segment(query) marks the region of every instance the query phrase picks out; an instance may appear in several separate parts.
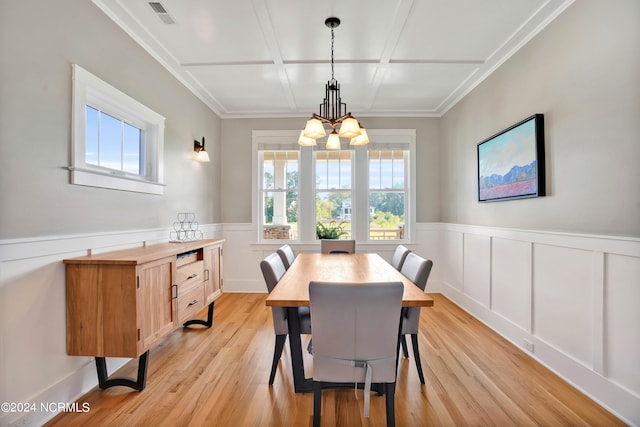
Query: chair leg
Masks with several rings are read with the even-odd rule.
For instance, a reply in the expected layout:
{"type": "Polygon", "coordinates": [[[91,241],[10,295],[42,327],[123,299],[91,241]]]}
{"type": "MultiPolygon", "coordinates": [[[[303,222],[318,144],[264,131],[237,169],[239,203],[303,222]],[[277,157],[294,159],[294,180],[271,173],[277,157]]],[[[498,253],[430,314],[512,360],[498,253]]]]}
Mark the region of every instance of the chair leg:
{"type": "Polygon", "coordinates": [[[274,352],[272,365],[269,382],[270,387],[274,381],[278,363],[281,357],[283,349],[286,340],[287,334],[283,334],[281,335],[276,335],[276,338],[274,352]]]}
{"type": "Polygon", "coordinates": [[[313,381],[313,396],[314,394],[313,403],[313,427],[320,427],[321,408],[322,390],[322,384],[318,381],[313,381]]]}
{"type": "Polygon", "coordinates": [[[407,346],[406,339],[404,334],[401,334],[400,339],[402,347],[404,358],[409,358],[409,356],[407,346]]]}
{"type": "Polygon", "coordinates": [[[395,407],[394,403],[395,387],[395,383],[385,383],[384,385],[386,400],[386,411],[387,427],[395,427],[395,407]]]}
{"type": "Polygon", "coordinates": [[[421,363],[418,346],[418,335],[416,334],[411,334],[411,338],[413,349],[414,357],[420,380],[421,384],[425,384],[425,382],[422,368],[421,363]]]}

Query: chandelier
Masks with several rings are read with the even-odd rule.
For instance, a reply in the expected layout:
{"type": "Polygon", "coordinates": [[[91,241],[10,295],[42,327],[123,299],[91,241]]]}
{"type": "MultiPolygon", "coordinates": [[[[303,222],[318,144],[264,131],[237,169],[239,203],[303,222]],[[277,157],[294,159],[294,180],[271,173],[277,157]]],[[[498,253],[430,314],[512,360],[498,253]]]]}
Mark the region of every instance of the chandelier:
{"type": "Polygon", "coordinates": [[[319,114],[313,114],[306,124],[305,128],[301,131],[298,143],[304,146],[317,146],[316,140],[326,136],[325,125],[330,125],[331,132],[326,142],[326,150],[341,150],[340,137],[350,139],[350,145],[367,145],[369,141],[366,131],[360,124],[357,119],[352,116],[350,112],[346,112],[346,103],[343,103],[340,94],[340,85],[334,77],[334,29],[340,25],[340,20],[335,17],[330,17],[325,20],[325,25],[331,29],[331,78],[325,86],[325,98],[319,108],[319,114]]]}

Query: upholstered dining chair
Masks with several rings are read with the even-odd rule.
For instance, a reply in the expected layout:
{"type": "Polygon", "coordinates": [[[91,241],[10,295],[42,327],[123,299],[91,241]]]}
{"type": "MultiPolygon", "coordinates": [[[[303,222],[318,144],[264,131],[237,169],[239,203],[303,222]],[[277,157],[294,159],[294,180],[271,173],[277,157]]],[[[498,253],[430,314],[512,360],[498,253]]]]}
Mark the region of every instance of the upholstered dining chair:
{"type": "MultiPolygon", "coordinates": [[[[410,334],[411,338],[415,362],[421,384],[425,384],[418,345],[418,339],[420,312],[420,307],[403,308],[401,331],[401,341],[404,357],[409,358],[408,353],[405,335],[410,334]]],[[[400,271],[406,277],[422,290],[424,290],[433,265],[433,262],[422,257],[412,252],[407,255],[400,271]]]]}
{"type": "Polygon", "coordinates": [[[328,388],[334,383],[360,383],[364,385],[364,416],[369,417],[369,399],[371,384],[378,384],[386,398],[386,410],[387,426],[395,426],[394,400],[398,350],[398,336],[403,290],[402,282],[380,283],[336,283],[312,281],[309,285],[309,292],[312,328],[314,333],[313,364],[314,368],[313,383],[313,426],[318,427],[320,423],[322,387],[328,388]]]}
{"type": "Polygon", "coordinates": [[[291,265],[295,259],[295,256],[293,251],[291,247],[290,246],[285,244],[279,248],[276,251],[282,260],[286,270],[288,270],[291,265]]]}
{"type": "MultiPolygon", "coordinates": [[[[282,352],[288,333],[288,328],[286,316],[286,309],[283,307],[272,307],[272,314],[274,330],[276,338],[272,366],[269,381],[269,385],[273,384],[278,363],[282,354],[282,352]]],[[[277,253],[273,253],[265,258],[260,264],[263,276],[269,293],[271,292],[286,271],[285,267],[280,257],[277,253]]],[[[300,330],[301,334],[311,334],[310,312],[308,307],[299,307],[298,312],[300,323],[300,330]]]]}
{"type": "Polygon", "coordinates": [[[340,253],[347,254],[351,254],[355,253],[355,247],[356,245],[355,240],[349,240],[327,239],[321,239],[321,253],[326,254],[335,254],[340,253]]]}
{"type": "Polygon", "coordinates": [[[407,256],[411,251],[403,245],[398,245],[395,250],[390,262],[390,263],[396,270],[400,271],[405,260],[407,256]]]}

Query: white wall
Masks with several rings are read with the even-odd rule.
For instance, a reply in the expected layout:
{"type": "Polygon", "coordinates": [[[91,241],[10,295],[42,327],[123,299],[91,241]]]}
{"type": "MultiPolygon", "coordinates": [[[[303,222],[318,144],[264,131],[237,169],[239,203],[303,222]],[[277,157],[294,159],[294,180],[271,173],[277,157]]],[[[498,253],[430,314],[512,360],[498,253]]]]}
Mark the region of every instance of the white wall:
{"type": "Polygon", "coordinates": [[[640,237],[640,51],[640,1],[622,0],[611,3],[595,0],[579,0],[574,3],[526,45],[442,117],[442,222],[640,237]],[[535,113],[544,113],[545,119],[547,197],[494,203],[477,203],[476,146],[480,141],[535,113]]]}
{"type": "Polygon", "coordinates": [[[195,212],[200,223],[219,222],[220,119],[90,1],[63,0],[54,2],[23,0],[0,2],[0,239],[164,227],[170,225],[179,211],[195,212]],[[71,117],[72,63],[78,64],[108,83],[165,117],[165,192],[164,196],[100,189],[69,184],[71,117]],[[193,161],[193,141],[204,136],[212,162],[205,165],[193,161]]]}

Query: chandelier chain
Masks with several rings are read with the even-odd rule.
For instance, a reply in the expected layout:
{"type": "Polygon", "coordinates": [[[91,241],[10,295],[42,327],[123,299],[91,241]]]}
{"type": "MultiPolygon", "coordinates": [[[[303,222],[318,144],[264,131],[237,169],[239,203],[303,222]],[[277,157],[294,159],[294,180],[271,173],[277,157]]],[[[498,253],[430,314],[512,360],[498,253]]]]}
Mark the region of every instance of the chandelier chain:
{"type": "Polygon", "coordinates": [[[334,75],[334,37],[335,39],[334,30],[332,26],[331,29],[331,77],[333,82],[335,80],[334,75]]]}

